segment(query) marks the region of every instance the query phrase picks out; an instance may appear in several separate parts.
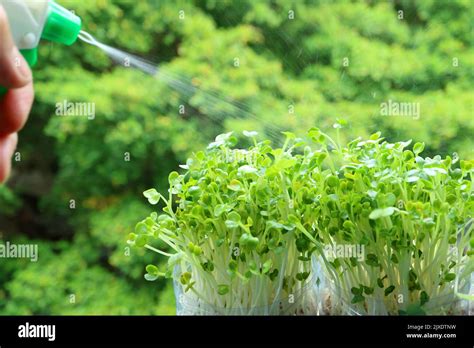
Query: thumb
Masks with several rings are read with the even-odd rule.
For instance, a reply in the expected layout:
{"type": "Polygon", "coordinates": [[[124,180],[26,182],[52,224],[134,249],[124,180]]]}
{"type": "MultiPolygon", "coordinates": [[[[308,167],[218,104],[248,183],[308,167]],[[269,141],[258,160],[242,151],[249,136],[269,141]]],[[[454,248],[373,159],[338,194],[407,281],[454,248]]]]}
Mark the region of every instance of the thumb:
{"type": "Polygon", "coordinates": [[[12,89],[20,88],[28,84],[32,78],[32,73],[27,63],[15,45],[11,34],[7,16],[5,11],[0,4],[0,86],[12,89]]]}

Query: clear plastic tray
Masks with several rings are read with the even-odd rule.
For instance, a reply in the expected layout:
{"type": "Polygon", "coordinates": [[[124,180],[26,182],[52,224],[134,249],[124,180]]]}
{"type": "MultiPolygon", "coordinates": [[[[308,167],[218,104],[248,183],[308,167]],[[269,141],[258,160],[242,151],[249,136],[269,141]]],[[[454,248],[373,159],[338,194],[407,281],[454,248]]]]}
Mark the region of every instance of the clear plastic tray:
{"type": "MultiPolygon", "coordinates": [[[[400,310],[406,310],[410,303],[400,304],[393,308],[387,308],[385,301],[370,296],[366,296],[366,300],[362,303],[356,304],[351,303],[352,295],[349,290],[344,291],[326,276],[322,272],[323,268],[319,260],[313,258],[313,269],[318,269],[321,276],[322,282],[319,287],[314,290],[318,295],[322,302],[322,314],[327,315],[354,315],[358,316],[365,315],[398,315],[400,310]]],[[[429,301],[422,306],[423,312],[427,315],[474,315],[474,301],[459,298],[454,292],[454,285],[453,290],[445,295],[430,298],[429,301]]],[[[459,290],[460,293],[474,295],[474,275],[471,275],[470,281],[466,282],[459,290]]]]}
{"type": "Polygon", "coordinates": [[[269,315],[314,315],[320,313],[322,308],[322,304],[315,289],[317,276],[313,276],[306,280],[305,285],[289,297],[282,297],[275,299],[273,303],[267,306],[263,306],[250,308],[219,308],[212,304],[207,303],[201,299],[191,291],[184,292],[183,285],[178,281],[174,279],[174,289],[176,301],[176,314],[179,315],[269,315]]]}

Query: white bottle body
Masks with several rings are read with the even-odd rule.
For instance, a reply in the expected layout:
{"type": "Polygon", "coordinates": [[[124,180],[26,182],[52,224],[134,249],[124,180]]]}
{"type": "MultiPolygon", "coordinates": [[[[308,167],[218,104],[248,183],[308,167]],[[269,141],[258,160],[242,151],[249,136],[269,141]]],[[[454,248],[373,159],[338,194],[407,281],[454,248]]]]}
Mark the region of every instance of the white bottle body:
{"type": "Polygon", "coordinates": [[[49,0],[0,0],[0,5],[2,5],[7,15],[13,38],[15,43],[19,49],[32,49],[38,46],[48,14],[49,0]]]}

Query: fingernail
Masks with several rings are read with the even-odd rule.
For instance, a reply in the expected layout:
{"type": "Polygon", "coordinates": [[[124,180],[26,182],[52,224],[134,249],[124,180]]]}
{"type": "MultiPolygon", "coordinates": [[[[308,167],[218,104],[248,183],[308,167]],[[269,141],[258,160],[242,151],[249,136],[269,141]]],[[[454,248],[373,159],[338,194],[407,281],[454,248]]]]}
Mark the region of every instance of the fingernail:
{"type": "Polygon", "coordinates": [[[14,47],[13,52],[14,65],[18,70],[23,78],[26,80],[30,80],[32,79],[32,75],[31,70],[28,64],[20,52],[17,47],[14,47]]]}

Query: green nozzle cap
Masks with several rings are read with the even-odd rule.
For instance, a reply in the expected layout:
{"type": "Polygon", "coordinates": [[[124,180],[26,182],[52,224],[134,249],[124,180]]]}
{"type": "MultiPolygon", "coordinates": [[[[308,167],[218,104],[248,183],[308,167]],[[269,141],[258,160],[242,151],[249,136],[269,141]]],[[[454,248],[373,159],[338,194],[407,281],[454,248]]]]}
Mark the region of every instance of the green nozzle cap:
{"type": "Polygon", "coordinates": [[[48,12],[48,17],[42,34],[42,38],[51,41],[67,45],[71,45],[76,41],[81,29],[81,20],[82,19],[53,1],[50,1],[48,12]]]}

